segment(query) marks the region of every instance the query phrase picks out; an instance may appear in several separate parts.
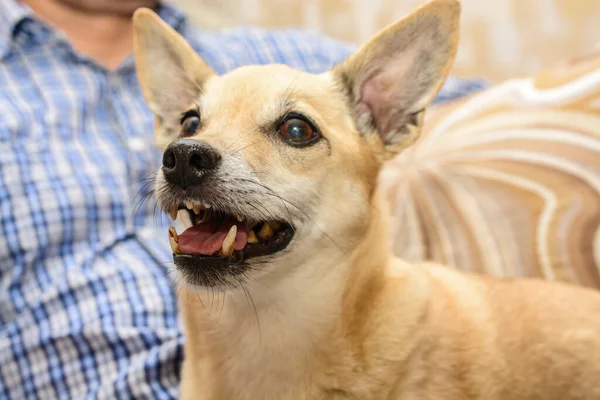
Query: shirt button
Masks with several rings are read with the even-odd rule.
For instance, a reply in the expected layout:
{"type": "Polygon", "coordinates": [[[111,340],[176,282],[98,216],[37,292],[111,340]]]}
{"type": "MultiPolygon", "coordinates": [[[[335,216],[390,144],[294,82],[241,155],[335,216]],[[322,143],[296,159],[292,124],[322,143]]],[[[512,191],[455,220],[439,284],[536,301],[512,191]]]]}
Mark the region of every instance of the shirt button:
{"type": "Polygon", "coordinates": [[[145,150],[147,150],[147,148],[149,144],[147,140],[143,138],[139,137],[133,137],[129,139],[128,138],[127,144],[129,149],[133,152],[141,152],[145,150]]]}

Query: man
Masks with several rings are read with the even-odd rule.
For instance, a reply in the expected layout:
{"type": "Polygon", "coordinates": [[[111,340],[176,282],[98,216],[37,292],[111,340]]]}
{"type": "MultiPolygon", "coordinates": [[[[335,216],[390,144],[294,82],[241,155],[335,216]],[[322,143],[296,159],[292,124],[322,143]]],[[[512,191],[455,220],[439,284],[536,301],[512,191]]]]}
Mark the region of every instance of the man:
{"type": "MultiPolygon", "coordinates": [[[[184,35],[207,62],[220,73],[244,64],[278,62],[313,72],[324,71],[349,54],[348,46],[327,38],[296,30],[273,32],[254,29],[236,29],[221,33],[201,32],[192,29],[177,8],[147,0],[0,0],[0,398],[72,398],[176,398],[183,339],[178,328],[174,283],[168,279],[170,253],[166,250],[167,238],[153,229],[160,220],[151,207],[146,207],[153,172],[160,157],[152,142],[152,117],[143,100],[131,56],[132,38],[131,15],[138,6],[153,7],[168,24],[184,35]]],[[[452,97],[479,85],[454,81],[441,96],[452,97]]]]}

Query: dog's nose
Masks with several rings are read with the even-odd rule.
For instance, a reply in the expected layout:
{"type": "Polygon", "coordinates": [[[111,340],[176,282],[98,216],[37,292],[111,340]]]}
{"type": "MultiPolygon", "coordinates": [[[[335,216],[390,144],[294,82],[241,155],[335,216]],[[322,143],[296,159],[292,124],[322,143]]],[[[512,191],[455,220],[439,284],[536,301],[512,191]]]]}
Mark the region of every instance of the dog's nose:
{"type": "Polygon", "coordinates": [[[165,150],[163,154],[162,165],[162,170],[167,180],[182,187],[188,187],[200,184],[204,176],[209,172],[217,168],[220,162],[221,157],[217,150],[205,143],[196,140],[182,139],[171,143],[165,150]]]}

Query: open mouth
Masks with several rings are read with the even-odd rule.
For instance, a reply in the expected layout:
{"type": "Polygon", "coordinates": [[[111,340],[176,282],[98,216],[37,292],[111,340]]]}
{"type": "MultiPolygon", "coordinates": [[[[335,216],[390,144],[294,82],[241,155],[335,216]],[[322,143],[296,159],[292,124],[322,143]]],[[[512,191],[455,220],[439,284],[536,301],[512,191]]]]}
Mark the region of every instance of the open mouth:
{"type": "Polygon", "coordinates": [[[177,233],[174,227],[169,227],[169,240],[176,264],[187,265],[191,262],[197,265],[203,261],[217,262],[224,265],[241,262],[251,258],[271,255],[284,249],[291,241],[294,231],[291,225],[286,222],[273,220],[253,221],[242,215],[237,215],[215,209],[206,203],[186,202],[172,208],[170,213],[174,219],[179,213],[187,227],[181,234],[177,233]]]}

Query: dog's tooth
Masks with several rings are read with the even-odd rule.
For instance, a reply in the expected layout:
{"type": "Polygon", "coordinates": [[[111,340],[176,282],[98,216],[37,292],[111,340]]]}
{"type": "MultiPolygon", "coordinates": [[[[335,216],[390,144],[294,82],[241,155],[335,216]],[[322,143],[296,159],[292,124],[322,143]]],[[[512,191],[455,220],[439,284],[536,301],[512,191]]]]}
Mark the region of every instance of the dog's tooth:
{"type": "Polygon", "coordinates": [[[221,255],[225,257],[231,257],[233,253],[235,240],[237,233],[237,227],[236,225],[232,225],[222,244],[221,251],[221,255]]]}
{"type": "Polygon", "coordinates": [[[268,223],[272,228],[275,231],[279,230],[281,227],[281,223],[278,221],[269,221],[268,223]]]}
{"type": "Polygon", "coordinates": [[[191,202],[189,201],[185,201],[184,204],[187,209],[192,209],[192,207],[193,207],[191,202]]]}
{"type": "Polygon", "coordinates": [[[178,243],[178,234],[176,230],[173,226],[168,227],[169,237],[171,237],[174,239],[175,243],[178,243]]]}
{"type": "Polygon", "coordinates": [[[210,209],[211,207],[211,205],[207,203],[203,202],[203,207],[206,209],[210,209]]]}
{"type": "Polygon", "coordinates": [[[175,220],[177,219],[178,207],[179,206],[175,205],[173,206],[172,206],[170,211],[170,215],[173,220],[175,220]]]}
{"type": "Polygon", "coordinates": [[[258,243],[258,239],[254,231],[252,230],[251,229],[248,233],[247,239],[247,243],[252,243],[250,244],[258,243]]]}
{"type": "Polygon", "coordinates": [[[236,220],[237,218],[238,222],[242,222],[244,221],[244,217],[240,215],[236,215],[236,220]]]}
{"type": "Polygon", "coordinates": [[[269,224],[270,223],[265,222],[258,233],[258,237],[260,237],[262,239],[268,239],[272,236],[274,232],[272,228],[269,224]]]}
{"type": "Polygon", "coordinates": [[[181,252],[177,243],[175,243],[174,239],[171,237],[169,237],[169,241],[171,249],[174,254],[180,254],[181,252]]]}
{"type": "Polygon", "coordinates": [[[196,215],[200,214],[200,213],[202,209],[200,205],[198,204],[194,204],[192,208],[193,208],[193,210],[196,215]]]}
{"type": "Polygon", "coordinates": [[[178,235],[174,227],[169,227],[168,231],[169,235],[169,241],[171,249],[174,254],[178,254],[181,253],[180,249],[178,245],[178,235]]]}
{"type": "Polygon", "coordinates": [[[187,210],[181,209],[182,210],[178,210],[177,218],[181,221],[186,229],[194,225],[193,224],[193,223],[189,213],[187,210]]]}

